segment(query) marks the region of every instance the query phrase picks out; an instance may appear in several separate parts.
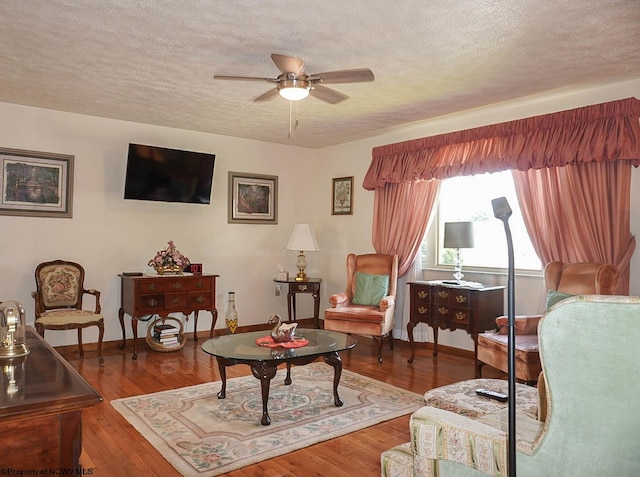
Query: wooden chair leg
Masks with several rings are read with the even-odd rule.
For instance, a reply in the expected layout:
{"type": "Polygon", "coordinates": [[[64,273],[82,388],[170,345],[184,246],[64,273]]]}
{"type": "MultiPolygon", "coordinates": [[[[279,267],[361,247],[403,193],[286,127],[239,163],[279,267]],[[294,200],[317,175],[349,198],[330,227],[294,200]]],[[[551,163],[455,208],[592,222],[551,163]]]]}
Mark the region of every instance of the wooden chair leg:
{"type": "Polygon", "coordinates": [[[83,358],[83,353],[82,334],[82,328],[78,328],[77,330],[78,340],[79,354],[80,358],[83,358]]]}
{"type": "Polygon", "coordinates": [[[383,337],[378,337],[380,338],[376,338],[376,339],[378,346],[378,363],[380,364],[383,362],[382,353],[383,337]]]}
{"type": "Polygon", "coordinates": [[[99,323],[98,321],[99,335],[97,349],[98,353],[99,365],[100,367],[104,366],[104,360],[102,354],[102,345],[104,333],[104,324],[101,320],[99,323]]]}

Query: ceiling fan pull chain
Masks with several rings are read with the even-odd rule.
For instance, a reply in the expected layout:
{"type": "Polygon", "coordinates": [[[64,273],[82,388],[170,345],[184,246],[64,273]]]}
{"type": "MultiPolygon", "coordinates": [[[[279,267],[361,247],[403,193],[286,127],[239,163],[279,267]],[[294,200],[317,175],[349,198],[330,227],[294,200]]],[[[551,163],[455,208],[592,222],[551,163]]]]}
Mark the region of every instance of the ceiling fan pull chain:
{"type": "Polygon", "coordinates": [[[293,101],[289,101],[289,127],[288,138],[291,139],[292,135],[292,113],[293,101]]]}

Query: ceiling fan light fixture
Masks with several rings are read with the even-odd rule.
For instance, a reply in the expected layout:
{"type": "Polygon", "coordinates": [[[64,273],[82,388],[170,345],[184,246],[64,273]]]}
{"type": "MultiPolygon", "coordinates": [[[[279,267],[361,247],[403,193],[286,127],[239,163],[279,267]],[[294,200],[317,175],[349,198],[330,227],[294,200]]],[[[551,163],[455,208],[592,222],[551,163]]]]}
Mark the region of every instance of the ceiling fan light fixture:
{"type": "Polygon", "coordinates": [[[306,80],[293,78],[291,79],[283,79],[279,81],[278,86],[279,95],[283,98],[290,101],[296,101],[301,100],[307,97],[311,88],[311,82],[306,80]]]}

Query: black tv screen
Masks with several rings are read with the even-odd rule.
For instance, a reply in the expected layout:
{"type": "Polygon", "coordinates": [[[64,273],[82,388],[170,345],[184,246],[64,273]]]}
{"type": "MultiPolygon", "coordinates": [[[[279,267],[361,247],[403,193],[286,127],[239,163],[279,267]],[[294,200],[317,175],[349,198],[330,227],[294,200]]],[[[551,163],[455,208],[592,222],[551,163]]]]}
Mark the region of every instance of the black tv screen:
{"type": "Polygon", "coordinates": [[[209,204],[212,189],[215,158],[214,154],[187,151],[137,144],[129,144],[125,185],[124,198],[142,200],[172,202],[209,204]]]}

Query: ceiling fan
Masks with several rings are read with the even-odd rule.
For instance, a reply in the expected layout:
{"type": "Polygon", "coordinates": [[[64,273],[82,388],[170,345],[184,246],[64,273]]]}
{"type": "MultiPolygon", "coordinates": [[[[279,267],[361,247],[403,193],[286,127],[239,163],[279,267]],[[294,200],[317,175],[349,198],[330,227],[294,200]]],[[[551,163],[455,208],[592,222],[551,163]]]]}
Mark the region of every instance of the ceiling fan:
{"type": "Polygon", "coordinates": [[[222,80],[263,81],[275,83],[276,87],[254,99],[254,103],[270,100],[279,95],[285,99],[292,101],[304,99],[309,95],[331,104],[335,104],[349,98],[345,94],[324,86],[322,84],[352,83],[374,81],[374,76],[371,70],[366,68],[332,71],[323,73],[311,74],[305,73],[305,64],[302,59],[273,53],[271,57],[281,74],[275,78],[269,78],[219,75],[214,75],[213,79],[222,80]]]}

